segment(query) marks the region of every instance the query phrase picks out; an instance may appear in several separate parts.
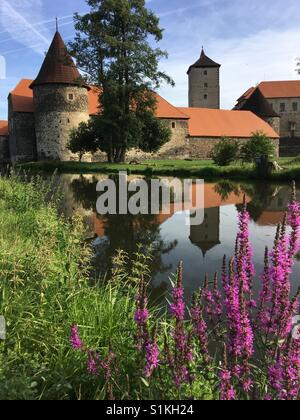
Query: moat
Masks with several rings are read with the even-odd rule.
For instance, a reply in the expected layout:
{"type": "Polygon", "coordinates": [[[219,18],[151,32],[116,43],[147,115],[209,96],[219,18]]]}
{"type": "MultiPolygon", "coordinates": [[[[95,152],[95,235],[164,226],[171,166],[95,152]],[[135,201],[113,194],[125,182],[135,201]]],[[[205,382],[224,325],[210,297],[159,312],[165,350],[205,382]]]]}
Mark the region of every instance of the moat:
{"type": "MultiPolygon", "coordinates": [[[[96,275],[104,275],[110,271],[112,258],[119,249],[126,251],[131,259],[140,244],[147,253],[152,247],[153,259],[151,266],[154,296],[160,299],[170,286],[169,277],[175,272],[178,261],[183,260],[184,264],[185,288],[188,299],[202,283],[206,272],[211,278],[216,271],[220,272],[224,255],[233,256],[237,229],[237,211],[242,205],[245,195],[251,219],[250,228],[250,236],[253,246],[254,258],[257,271],[262,271],[265,246],[272,247],[277,225],[282,221],[291,193],[291,187],[287,184],[278,185],[269,183],[234,183],[229,181],[209,182],[205,183],[205,222],[199,226],[187,226],[185,222],[186,213],[176,213],[153,215],[126,216],[122,215],[99,216],[96,211],[96,202],[99,195],[96,191],[96,185],[99,180],[107,179],[107,175],[62,175],[58,177],[63,192],[62,210],[69,217],[77,210],[83,217],[86,227],[86,239],[92,244],[94,252],[93,264],[96,275]]],[[[295,266],[292,278],[296,288],[300,272],[300,256],[295,266]]],[[[259,285],[257,280],[255,286],[257,291],[259,285]]]]}

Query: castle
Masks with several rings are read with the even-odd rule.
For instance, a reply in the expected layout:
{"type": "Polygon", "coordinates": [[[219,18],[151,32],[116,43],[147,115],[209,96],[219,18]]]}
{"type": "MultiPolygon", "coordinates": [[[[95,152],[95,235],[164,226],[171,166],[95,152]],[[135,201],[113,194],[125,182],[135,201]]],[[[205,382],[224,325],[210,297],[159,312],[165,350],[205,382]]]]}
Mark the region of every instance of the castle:
{"type": "MultiPolygon", "coordinates": [[[[20,162],[52,160],[64,161],[78,160],[78,156],[72,154],[67,148],[71,130],[94,115],[100,112],[98,101],[100,91],[94,86],[89,86],[85,83],[67,50],[59,32],[57,30],[36,80],[22,79],[10,93],[8,99],[8,121],[0,121],[0,161],[14,164],[20,162]]],[[[183,159],[187,158],[200,159],[208,159],[215,144],[224,136],[237,139],[241,142],[247,142],[254,132],[259,130],[264,132],[273,140],[277,150],[279,146],[280,117],[275,113],[262,94],[258,94],[254,108],[241,99],[235,110],[220,110],[220,65],[209,58],[202,49],[200,58],[188,68],[189,90],[189,108],[175,107],[159,95],[155,93],[157,101],[156,115],[170,127],[172,133],[170,141],[156,154],[145,154],[138,150],[129,151],[126,159],[141,158],[164,158],[183,159]]],[[[92,156],[85,156],[86,160],[99,161],[106,159],[101,152],[92,156]]]]}

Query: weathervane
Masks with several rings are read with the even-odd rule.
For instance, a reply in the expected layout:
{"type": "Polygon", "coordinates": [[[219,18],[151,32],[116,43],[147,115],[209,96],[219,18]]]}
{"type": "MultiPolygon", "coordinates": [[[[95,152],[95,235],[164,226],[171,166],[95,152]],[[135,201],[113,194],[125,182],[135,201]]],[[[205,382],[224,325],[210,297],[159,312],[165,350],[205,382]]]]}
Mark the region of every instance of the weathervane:
{"type": "Polygon", "coordinates": [[[58,17],[56,17],[56,30],[58,33],[58,17]]]}

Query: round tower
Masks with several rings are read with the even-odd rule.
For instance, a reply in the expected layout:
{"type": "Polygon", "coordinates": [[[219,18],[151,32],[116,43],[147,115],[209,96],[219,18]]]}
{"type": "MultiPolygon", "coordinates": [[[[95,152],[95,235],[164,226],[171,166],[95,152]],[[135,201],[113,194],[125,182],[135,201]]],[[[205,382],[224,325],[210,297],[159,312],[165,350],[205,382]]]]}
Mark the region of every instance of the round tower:
{"type": "Polygon", "coordinates": [[[220,69],[221,65],[215,62],[208,57],[206,55],[202,47],[201,57],[194,64],[190,66],[187,73],[189,78],[189,107],[198,108],[220,109],[220,69]]]}
{"type": "Polygon", "coordinates": [[[33,89],[33,94],[35,117],[35,124],[38,160],[70,160],[78,158],[67,149],[71,130],[78,127],[81,122],[85,122],[89,120],[88,99],[88,94],[89,86],[86,85],[67,50],[59,32],[57,31],[38,75],[30,87],[33,89]]]}

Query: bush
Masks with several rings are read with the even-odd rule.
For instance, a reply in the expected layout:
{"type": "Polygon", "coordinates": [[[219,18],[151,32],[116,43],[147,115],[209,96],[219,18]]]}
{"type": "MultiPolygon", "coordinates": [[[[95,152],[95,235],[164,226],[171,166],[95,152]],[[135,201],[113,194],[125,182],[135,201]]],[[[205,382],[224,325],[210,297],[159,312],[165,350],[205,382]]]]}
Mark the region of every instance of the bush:
{"type": "Polygon", "coordinates": [[[213,159],[214,163],[220,166],[228,166],[232,163],[238,159],[239,145],[237,141],[229,138],[228,138],[223,137],[221,140],[214,148],[212,152],[211,157],[213,159]]]}
{"type": "Polygon", "coordinates": [[[246,144],[242,146],[241,151],[241,158],[244,163],[249,163],[255,162],[258,157],[265,156],[269,158],[267,159],[271,159],[274,157],[275,151],[274,145],[272,140],[263,132],[258,131],[252,134],[252,138],[246,144]]]}

